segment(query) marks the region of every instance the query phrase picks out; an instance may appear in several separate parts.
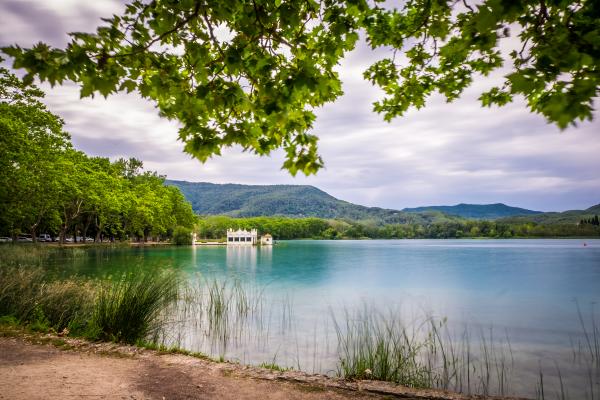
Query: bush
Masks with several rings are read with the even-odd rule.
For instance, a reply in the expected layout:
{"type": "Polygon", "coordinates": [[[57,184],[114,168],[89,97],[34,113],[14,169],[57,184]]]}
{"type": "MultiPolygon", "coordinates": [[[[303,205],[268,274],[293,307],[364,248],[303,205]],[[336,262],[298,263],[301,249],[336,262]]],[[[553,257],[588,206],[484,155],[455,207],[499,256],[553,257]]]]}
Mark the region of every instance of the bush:
{"type": "Polygon", "coordinates": [[[179,226],[174,229],[173,236],[173,243],[177,245],[191,245],[192,243],[192,230],[188,228],[180,226],[179,226]]]}

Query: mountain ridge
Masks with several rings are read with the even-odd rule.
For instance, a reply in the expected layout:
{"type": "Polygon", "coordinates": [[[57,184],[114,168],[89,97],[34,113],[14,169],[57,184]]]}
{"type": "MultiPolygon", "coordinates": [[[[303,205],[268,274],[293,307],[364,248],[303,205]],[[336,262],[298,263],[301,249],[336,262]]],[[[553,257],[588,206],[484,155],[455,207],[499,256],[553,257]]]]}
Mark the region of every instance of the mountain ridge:
{"type": "Polygon", "coordinates": [[[498,219],[499,222],[510,223],[526,223],[533,222],[539,224],[577,224],[583,219],[588,219],[600,214],[600,204],[598,204],[583,210],[569,210],[561,212],[547,212],[539,214],[526,216],[512,216],[498,219]]]}
{"type": "Polygon", "coordinates": [[[511,206],[501,203],[479,205],[475,204],[461,203],[454,206],[437,206],[406,208],[402,210],[363,206],[339,199],[312,185],[246,185],[233,183],[221,184],[206,182],[194,182],[175,180],[165,180],[166,184],[178,187],[192,205],[195,212],[202,215],[227,215],[235,217],[272,216],[305,217],[314,217],[332,219],[371,220],[380,223],[420,223],[445,222],[464,218],[479,219],[494,219],[527,215],[543,214],[542,212],[511,206]]]}
{"type": "Polygon", "coordinates": [[[440,211],[450,215],[457,215],[465,218],[482,219],[496,219],[504,217],[541,214],[544,212],[517,207],[509,206],[503,203],[480,204],[461,203],[451,206],[444,205],[440,206],[427,206],[401,209],[405,212],[419,212],[435,210],[436,211],[440,211]]]}

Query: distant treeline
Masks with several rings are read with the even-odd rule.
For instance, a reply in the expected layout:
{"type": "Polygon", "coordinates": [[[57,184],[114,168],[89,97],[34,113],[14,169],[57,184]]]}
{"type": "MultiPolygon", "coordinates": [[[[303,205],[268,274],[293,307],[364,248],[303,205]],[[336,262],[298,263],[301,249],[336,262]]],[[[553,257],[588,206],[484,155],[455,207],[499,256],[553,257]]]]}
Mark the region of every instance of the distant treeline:
{"type": "Polygon", "coordinates": [[[33,240],[42,233],[65,240],[67,236],[81,237],[92,236],[96,241],[104,238],[146,238],[150,236],[170,236],[176,226],[192,227],[195,221],[191,206],[177,188],[164,186],[164,179],[155,173],[142,171],[142,163],[135,159],[112,161],[106,158],[91,157],[73,148],[68,134],[63,129],[63,120],[49,111],[39,100],[44,94],[38,88],[24,85],[20,80],[5,69],[0,69],[0,236],[16,237],[21,234],[30,234],[33,240]]]}
{"type": "Polygon", "coordinates": [[[260,234],[270,233],[275,239],[287,239],[310,238],[320,237],[330,226],[330,221],[317,218],[263,217],[237,218],[226,216],[214,216],[202,217],[198,218],[196,230],[201,238],[214,239],[219,239],[225,237],[227,229],[257,229],[260,234]]]}
{"type": "Polygon", "coordinates": [[[600,226],[600,221],[597,214],[592,218],[586,219],[582,219],[579,224],[581,225],[585,225],[587,224],[596,226],[600,226]]]}
{"type": "Polygon", "coordinates": [[[312,218],[266,217],[236,218],[225,216],[207,216],[199,218],[196,228],[201,238],[217,239],[225,237],[227,228],[240,229],[257,228],[260,234],[269,233],[273,235],[275,239],[294,239],[305,238],[328,239],[355,239],[362,238],[385,239],[422,238],[453,238],[476,237],[501,238],[554,237],[581,237],[600,236],[600,227],[589,224],[578,225],[574,224],[561,224],[545,225],[533,223],[509,224],[491,221],[473,220],[466,220],[462,222],[435,223],[426,225],[414,224],[390,224],[384,225],[347,221],[312,218]]]}

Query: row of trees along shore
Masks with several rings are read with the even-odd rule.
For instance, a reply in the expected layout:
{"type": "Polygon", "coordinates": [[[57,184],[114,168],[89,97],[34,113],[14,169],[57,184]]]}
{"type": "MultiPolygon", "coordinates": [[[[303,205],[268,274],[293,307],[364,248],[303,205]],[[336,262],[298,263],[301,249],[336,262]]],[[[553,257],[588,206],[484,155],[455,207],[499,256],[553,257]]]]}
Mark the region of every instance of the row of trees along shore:
{"type": "Polygon", "coordinates": [[[476,237],[501,238],[551,237],[589,237],[600,236],[600,227],[590,224],[538,224],[533,222],[523,223],[506,223],[499,221],[475,220],[466,220],[458,222],[443,222],[424,225],[416,224],[388,224],[382,225],[377,223],[321,219],[315,218],[265,217],[237,218],[225,216],[205,216],[198,219],[196,230],[201,238],[212,239],[219,239],[225,237],[227,228],[236,228],[246,229],[255,228],[262,233],[270,233],[277,239],[293,239],[306,238],[329,239],[350,239],[365,238],[382,239],[417,238],[453,238],[476,237]]]}
{"type": "Polygon", "coordinates": [[[0,235],[16,237],[20,234],[31,234],[34,241],[39,233],[49,233],[59,237],[62,243],[69,236],[92,236],[96,242],[105,239],[125,239],[146,240],[150,237],[162,238],[169,237],[177,226],[193,227],[195,218],[190,205],[178,189],[164,185],[164,178],[152,172],[144,172],[142,162],[133,158],[119,160],[112,162],[106,158],[89,156],[73,148],[69,134],[64,131],[61,118],[50,112],[40,100],[44,94],[37,87],[24,85],[20,79],[1,67],[0,72],[0,235]]]}

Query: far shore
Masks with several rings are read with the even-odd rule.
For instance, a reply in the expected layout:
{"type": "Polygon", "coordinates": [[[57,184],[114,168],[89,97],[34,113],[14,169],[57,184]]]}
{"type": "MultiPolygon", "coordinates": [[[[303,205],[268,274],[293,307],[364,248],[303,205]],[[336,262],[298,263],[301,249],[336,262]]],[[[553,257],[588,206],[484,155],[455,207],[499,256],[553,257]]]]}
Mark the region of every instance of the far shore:
{"type": "MultiPolygon", "coordinates": [[[[600,240],[600,237],[591,237],[558,236],[554,237],[512,237],[508,238],[502,237],[471,237],[449,238],[371,238],[367,237],[355,238],[338,238],[334,239],[326,238],[307,238],[279,239],[275,241],[275,246],[278,242],[293,241],[371,241],[389,241],[404,240],[408,241],[417,240],[434,240],[438,241],[451,240],[479,240],[483,241],[498,240],[580,240],[588,241],[600,240]]],[[[38,245],[55,247],[76,248],[109,247],[141,247],[178,246],[168,241],[154,241],[138,242],[134,241],[96,242],[68,242],[64,243],[54,242],[39,242],[10,242],[0,243],[0,249],[2,245],[38,245]]],[[[197,246],[205,246],[209,247],[218,246],[227,246],[226,240],[210,239],[198,239],[195,243],[188,245],[181,245],[178,247],[197,246]]]]}

